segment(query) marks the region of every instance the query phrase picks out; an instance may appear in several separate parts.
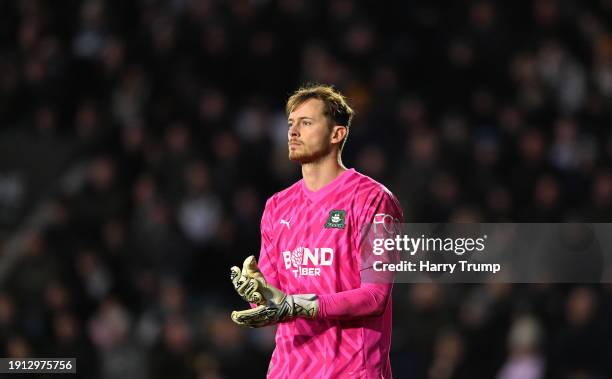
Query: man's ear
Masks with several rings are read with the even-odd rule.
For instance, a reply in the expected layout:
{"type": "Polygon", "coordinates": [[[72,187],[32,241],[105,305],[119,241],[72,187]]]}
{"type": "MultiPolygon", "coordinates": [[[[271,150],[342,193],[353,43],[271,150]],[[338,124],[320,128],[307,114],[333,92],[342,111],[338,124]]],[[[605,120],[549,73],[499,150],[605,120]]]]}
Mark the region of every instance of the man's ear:
{"type": "Polygon", "coordinates": [[[337,125],[333,127],[331,135],[331,142],[334,143],[339,143],[344,140],[347,134],[347,128],[344,126],[337,125]]]}

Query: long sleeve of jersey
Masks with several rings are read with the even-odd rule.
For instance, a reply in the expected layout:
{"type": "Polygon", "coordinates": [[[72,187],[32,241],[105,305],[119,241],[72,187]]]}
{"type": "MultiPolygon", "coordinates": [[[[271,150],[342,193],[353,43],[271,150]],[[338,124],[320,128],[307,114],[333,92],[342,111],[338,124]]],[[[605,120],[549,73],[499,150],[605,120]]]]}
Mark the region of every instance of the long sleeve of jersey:
{"type": "Polygon", "coordinates": [[[383,284],[365,283],[359,288],[333,294],[319,295],[319,307],[318,318],[325,319],[348,319],[365,317],[370,316],[379,316],[385,310],[387,301],[391,293],[392,284],[383,284]]]}
{"type": "Polygon", "coordinates": [[[261,232],[261,244],[258,264],[260,269],[267,281],[269,283],[276,287],[279,287],[277,264],[278,255],[274,253],[274,242],[272,221],[273,219],[270,214],[271,210],[270,199],[266,204],[260,226],[261,232]]]}

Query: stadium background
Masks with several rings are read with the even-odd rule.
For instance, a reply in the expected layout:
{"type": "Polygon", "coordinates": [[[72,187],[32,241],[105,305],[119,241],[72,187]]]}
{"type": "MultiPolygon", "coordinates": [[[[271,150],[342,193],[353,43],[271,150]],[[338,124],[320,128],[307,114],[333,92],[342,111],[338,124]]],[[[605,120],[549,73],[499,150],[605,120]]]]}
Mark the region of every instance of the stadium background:
{"type": "MultiPolygon", "coordinates": [[[[263,377],[273,345],[273,328],[251,331],[234,326],[228,313],[244,306],[229,284],[229,267],[258,252],[260,217],[266,197],[300,178],[299,167],[287,161],[285,99],[298,85],[311,81],[332,83],[347,94],[357,111],[343,161],[387,185],[400,199],[408,222],[463,221],[609,221],[612,209],[612,33],[612,1],[545,0],[525,1],[382,2],[282,0],[0,1],[0,357],[78,356],[79,378],[216,378],[263,377]]],[[[392,363],[396,378],[530,378],[543,367],[547,378],[612,378],[612,287],[608,285],[396,285],[395,287],[392,363]]]]}

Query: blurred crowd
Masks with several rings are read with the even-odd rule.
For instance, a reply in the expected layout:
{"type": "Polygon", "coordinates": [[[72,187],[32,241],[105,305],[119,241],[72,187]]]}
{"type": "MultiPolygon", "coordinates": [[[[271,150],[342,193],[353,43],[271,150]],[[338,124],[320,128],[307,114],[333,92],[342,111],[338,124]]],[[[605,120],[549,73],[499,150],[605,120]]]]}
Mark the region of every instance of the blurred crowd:
{"type": "MultiPolygon", "coordinates": [[[[77,357],[79,378],[209,378],[264,377],[274,343],[274,329],[244,330],[230,322],[230,310],[246,306],[232,291],[228,269],[259,249],[259,223],[265,199],[300,178],[300,168],[287,160],[285,100],[294,89],[306,82],[332,83],[346,94],[357,112],[344,155],[344,163],[385,184],[400,198],[407,222],[518,222],[609,221],[612,209],[612,1],[544,0],[491,0],[371,2],[352,1],[263,0],[11,1],[0,1],[0,121],[4,130],[24,130],[31,139],[70,140],[81,146],[64,172],[81,172],[75,185],[49,191],[51,212],[44,226],[28,230],[27,243],[0,289],[0,357],[77,357]]],[[[612,287],[607,285],[417,285],[395,285],[392,364],[396,378],[462,379],[612,378],[612,287]]]]}

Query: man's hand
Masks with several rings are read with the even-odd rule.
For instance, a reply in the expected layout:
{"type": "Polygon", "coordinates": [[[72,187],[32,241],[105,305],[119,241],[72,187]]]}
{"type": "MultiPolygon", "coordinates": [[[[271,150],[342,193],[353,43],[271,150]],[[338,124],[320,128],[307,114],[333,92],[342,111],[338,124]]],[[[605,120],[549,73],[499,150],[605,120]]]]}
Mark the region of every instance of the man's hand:
{"type": "MultiPolygon", "coordinates": [[[[241,274],[245,277],[244,281],[249,281],[254,280],[256,283],[252,285],[246,285],[242,283],[241,287],[248,288],[256,288],[250,290],[251,296],[262,300],[257,302],[258,306],[252,309],[232,312],[232,320],[237,324],[250,327],[261,327],[292,319],[298,317],[314,318],[318,310],[318,300],[316,295],[312,294],[308,294],[288,295],[272,285],[268,284],[258,267],[255,259],[252,255],[245,260],[241,274]]],[[[232,275],[236,272],[237,266],[232,269],[232,275]]],[[[245,294],[248,292],[243,290],[245,294]]]]}

